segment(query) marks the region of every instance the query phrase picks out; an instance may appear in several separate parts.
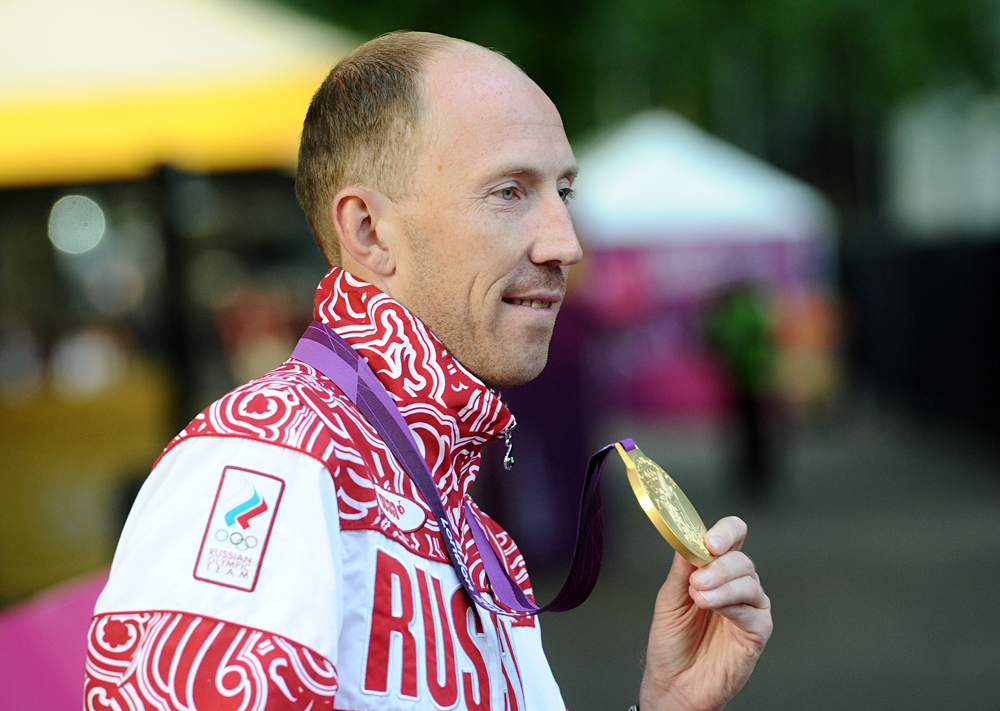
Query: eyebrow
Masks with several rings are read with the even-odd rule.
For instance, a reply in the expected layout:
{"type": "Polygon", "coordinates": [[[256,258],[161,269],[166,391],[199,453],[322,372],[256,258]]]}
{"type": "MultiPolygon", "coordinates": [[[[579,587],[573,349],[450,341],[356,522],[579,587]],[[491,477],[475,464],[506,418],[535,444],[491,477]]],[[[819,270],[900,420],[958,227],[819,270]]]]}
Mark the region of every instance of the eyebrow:
{"type": "MultiPolygon", "coordinates": [[[[539,178],[544,177],[544,173],[536,167],[517,163],[512,163],[501,166],[493,172],[487,182],[490,182],[500,177],[511,175],[522,175],[534,178],[539,178]]],[[[579,166],[574,162],[561,171],[559,178],[575,179],[579,171],[579,166]]]]}

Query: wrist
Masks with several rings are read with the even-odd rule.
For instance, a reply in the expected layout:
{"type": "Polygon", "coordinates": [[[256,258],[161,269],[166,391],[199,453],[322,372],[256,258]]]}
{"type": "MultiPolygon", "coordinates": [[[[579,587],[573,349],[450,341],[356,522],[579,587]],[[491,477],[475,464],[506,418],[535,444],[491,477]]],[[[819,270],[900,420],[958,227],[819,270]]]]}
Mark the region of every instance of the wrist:
{"type": "Polygon", "coordinates": [[[635,711],[698,711],[684,698],[679,696],[673,685],[659,685],[644,676],[641,684],[637,702],[634,706],[635,711]]]}

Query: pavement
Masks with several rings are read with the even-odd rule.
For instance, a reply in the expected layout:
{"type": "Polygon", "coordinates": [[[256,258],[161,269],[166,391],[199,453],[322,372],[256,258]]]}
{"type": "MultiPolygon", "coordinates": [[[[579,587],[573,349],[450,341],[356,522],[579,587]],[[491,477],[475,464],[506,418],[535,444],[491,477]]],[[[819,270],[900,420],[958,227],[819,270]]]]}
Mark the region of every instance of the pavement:
{"type": "MultiPolygon", "coordinates": [[[[1000,709],[1000,445],[955,429],[923,422],[873,402],[856,402],[821,420],[790,425],[782,435],[773,493],[755,504],[740,497],[728,476],[731,439],[725,429],[620,420],[604,424],[601,442],[631,436],[673,475],[708,523],[730,513],[748,521],[750,534],[745,548],[754,560],[773,606],[775,632],[751,681],[727,708],[736,711],[891,709],[1000,709]]],[[[605,570],[592,598],[576,611],[542,616],[543,642],[570,711],[626,710],[636,699],[653,600],[673,554],[635,504],[622,470],[608,477],[605,491],[608,531],[605,570]]],[[[550,599],[559,580],[558,572],[532,574],[540,600],[550,599]]]]}

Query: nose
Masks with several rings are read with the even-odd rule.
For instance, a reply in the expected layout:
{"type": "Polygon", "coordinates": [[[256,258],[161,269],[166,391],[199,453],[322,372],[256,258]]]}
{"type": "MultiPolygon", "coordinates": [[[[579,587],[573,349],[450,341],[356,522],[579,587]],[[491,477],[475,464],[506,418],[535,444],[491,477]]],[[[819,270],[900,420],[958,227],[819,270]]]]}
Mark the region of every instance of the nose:
{"type": "Polygon", "coordinates": [[[583,255],[582,248],[576,234],[567,205],[557,193],[555,197],[542,200],[540,204],[539,222],[537,226],[536,236],[532,243],[530,258],[534,264],[560,267],[573,265],[580,261],[583,255]]]}

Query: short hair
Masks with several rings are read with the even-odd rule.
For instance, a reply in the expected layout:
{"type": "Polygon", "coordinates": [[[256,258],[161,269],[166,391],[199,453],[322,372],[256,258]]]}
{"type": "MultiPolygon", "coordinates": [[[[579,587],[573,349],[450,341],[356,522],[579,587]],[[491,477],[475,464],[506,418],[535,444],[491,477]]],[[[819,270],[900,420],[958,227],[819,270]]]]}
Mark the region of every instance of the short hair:
{"type": "Polygon", "coordinates": [[[332,199],[344,186],[362,185],[383,193],[393,200],[405,198],[411,188],[414,158],[414,140],[419,129],[424,97],[423,73],[428,60],[443,47],[463,41],[431,33],[403,31],[386,34],[363,44],[344,57],[331,71],[313,97],[304,122],[294,190],[321,251],[330,266],[340,265],[340,249],[331,214],[332,199]]]}

